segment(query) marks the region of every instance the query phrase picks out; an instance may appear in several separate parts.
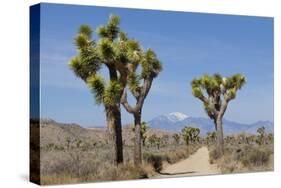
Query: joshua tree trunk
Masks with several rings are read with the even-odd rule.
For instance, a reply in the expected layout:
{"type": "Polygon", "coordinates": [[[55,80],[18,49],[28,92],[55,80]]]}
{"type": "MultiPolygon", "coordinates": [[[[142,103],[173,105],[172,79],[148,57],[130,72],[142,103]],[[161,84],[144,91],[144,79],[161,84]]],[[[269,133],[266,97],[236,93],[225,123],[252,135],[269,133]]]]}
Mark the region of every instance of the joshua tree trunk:
{"type": "Polygon", "coordinates": [[[223,155],[223,147],[224,143],[223,136],[223,131],[222,118],[220,117],[219,116],[216,120],[216,125],[217,129],[216,130],[217,138],[217,142],[219,154],[220,156],[223,155]]]}
{"type": "Polygon", "coordinates": [[[106,114],[107,124],[110,136],[111,143],[113,146],[114,158],[114,162],[117,164],[123,163],[123,154],[122,135],[122,129],[121,118],[120,107],[116,107],[118,106],[114,107],[106,107],[106,114]]]}
{"type": "Polygon", "coordinates": [[[138,112],[134,114],[135,131],[135,135],[134,148],[134,162],[135,166],[141,165],[142,161],[141,145],[142,141],[141,134],[141,112],[138,112]]]}
{"type": "Polygon", "coordinates": [[[121,103],[127,111],[128,112],[134,115],[135,131],[135,140],[134,145],[135,143],[134,152],[134,164],[137,166],[141,164],[142,162],[142,157],[141,148],[142,144],[141,131],[141,114],[144,101],[151,87],[153,79],[151,78],[147,79],[145,79],[141,90],[140,89],[139,93],[134,95],[137,101],[136,105],[133,107],[128,103],[127,99],[127,95],[126,90],[124,90],[121,99],[121,103]]]}

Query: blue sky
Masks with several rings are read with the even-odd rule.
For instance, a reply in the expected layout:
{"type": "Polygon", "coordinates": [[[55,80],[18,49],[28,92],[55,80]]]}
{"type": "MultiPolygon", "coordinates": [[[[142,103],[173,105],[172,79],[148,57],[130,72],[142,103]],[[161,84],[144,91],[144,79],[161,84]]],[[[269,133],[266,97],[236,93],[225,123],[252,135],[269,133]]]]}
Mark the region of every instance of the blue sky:
{"type": "MultiPolygon", "coordinates": [[[[159,115],[177,111],[196,117],[207,117],[200,101],[192,96],[190,84],[191,80],[205,73],[212,74],[217,72],[225,76],[241,73],[247,77],[247,83],[237,95],[236,99],[230,102],[224,118],[244,123],[252,123],[259,120],[273,120],[273,19],[262,17],[238,16],[181,12],[146,10],[64,5],[50,4],[43,4],[41,8],[41,46],[40,50],[41,72],[41,116],[50,118],[62,122],[74,122],[86,126],[105,126],[105,116],[103,106],[97,106],[92,95],[87,87],[68,67],[69,60],[76,55],[76,51],[73,40],[81,24],[89,24],[94,30],[100,25],[106,23],[110,14],[118,14],[121,18],[121,28],[128,33],[130,37],[138,39],[144,48],[153,48],[157,54],[163,65],[163,71],[154,82],[143,108],[143,120],[147,121],[159,115]]],[[[122,122],[125,124],[133,121],[133,117],[122,109],[122,122]]]]}

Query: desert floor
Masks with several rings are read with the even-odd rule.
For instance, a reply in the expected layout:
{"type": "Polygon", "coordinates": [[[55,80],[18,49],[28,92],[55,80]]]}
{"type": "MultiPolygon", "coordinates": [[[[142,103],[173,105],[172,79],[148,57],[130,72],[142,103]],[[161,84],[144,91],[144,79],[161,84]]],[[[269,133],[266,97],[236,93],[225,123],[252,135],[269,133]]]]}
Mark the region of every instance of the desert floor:
{"type": "Polygon", "coordinates": [[[155,178],[170,177],[191,176],[204,175],[216,174],[220,174],[219,170],[215,164],[210,164],[209,159],[209,152],[207,147],[201,147],[200,149],[188,158],[171,165],[167,164],[158,176],[155,176],[155,178]]]}

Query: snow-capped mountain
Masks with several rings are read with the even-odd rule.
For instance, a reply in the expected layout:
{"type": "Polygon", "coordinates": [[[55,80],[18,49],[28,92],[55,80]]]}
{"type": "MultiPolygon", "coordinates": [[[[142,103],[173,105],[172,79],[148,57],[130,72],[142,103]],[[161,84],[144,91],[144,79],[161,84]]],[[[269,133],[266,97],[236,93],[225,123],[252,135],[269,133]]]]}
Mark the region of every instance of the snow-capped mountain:
{"type": "MultiPolygon", "coordinates": [[[[161,115],[152,119],[152,120],[148,122],[151,128],[155,128],[162,129],[168,131],[174,131],[179,132],[183,128],[186,126],[196,127],[200,129],[201,131],[200,135],[206,135],[208,131],[209,132],[215,130],[213,121],[212,120],[208,118],[196,117],[190,117],[183,113],[178,112],[174,112],[166,115],[161,115]]],[[[255,134],[258,127],[264,126],[267,132],[273,132],[273,123],[269,121],[259,121],[255,123],[251,124],[245,124],[232,121],[231,121],[224,119],[223,122],[224,131],[225,135],[234,134],[242,132],[255,134]]]]}
{"type": "Polygon", "coordinates": [[[182,121],[187,118],[189,117],[185,114],[178,112],[174,112],[169,114],[168,113],[167,118],[172,121],[174,121],[172,122],[182,121]]]}

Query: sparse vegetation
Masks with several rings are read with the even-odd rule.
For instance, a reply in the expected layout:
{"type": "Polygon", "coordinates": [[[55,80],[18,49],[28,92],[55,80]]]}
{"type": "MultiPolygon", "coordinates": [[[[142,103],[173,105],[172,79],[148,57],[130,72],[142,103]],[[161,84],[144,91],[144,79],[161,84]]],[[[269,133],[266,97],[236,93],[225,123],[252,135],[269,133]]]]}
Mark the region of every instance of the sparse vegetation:
{"type": "Polygon", "coordinates": [[[200,128],[199,130],[199,128],[187,127],[187,126],[183,128],[182,131],[182,135],[184,139],[187,146],[191,143],[189,142],[194,143],[195,141],[199,141],[200,128]]]}
{"type": "Polygon", "coordinates": [[[212,163],[216,163],[223,173],[243,172],[256,171],[273,170],[273,148],[274,150],[273,142],[266,142],[263,140],[271,140],[273,133],[267,134],[266,135],[264,127],[262,127],[257,130],[258,135],[248,135],[242,134],[235,136],[230,136],[226,137],[225,142],[224,155],[220,156],[217,148],[212,145],[209,146],[210,154],[209,152],[210,162],[212,163]]]}
{"type": "Polygon", "coordinates": [[[178,145],[180,140],[180,138],[179,134],[175,133],[174,135],[173,133],[173,138],[175,142],[176,145],[178,145]]]}
{"type": "Polygon", "coordinates": [[[143,147],[144,151],[143,156],[143,163],[138,168],[134,167],[133,156],[134,138],[134,133],[130,125],[123,129],[124,138],[127,142],[124,146],[124,164],[116,166],[112,164],[112,151],[106,141],[107,136],[105,129],[91,129],[85,130],[76,126],[60,124],[53,121],[49,123],[44,121],[42,128],[42,136],[48,134],[49,138],[43,137],[41,144],[41,178],[42,184],[72,183],[98,181],[114,180],[133,179],[148,178],[153,176],[160,172],[165,164],[172,164],[191,155],[202,146],[198,143],[191,144],[187,147],[182,140],[178,133],[178,143],[174,143],[173,134],[147,128],[145,132],[148,144],[143,147]]]}

